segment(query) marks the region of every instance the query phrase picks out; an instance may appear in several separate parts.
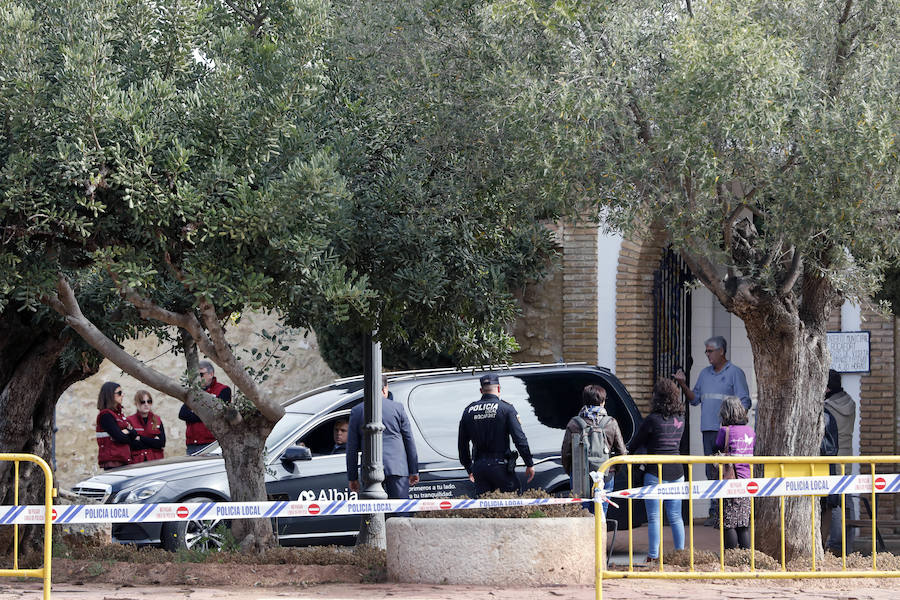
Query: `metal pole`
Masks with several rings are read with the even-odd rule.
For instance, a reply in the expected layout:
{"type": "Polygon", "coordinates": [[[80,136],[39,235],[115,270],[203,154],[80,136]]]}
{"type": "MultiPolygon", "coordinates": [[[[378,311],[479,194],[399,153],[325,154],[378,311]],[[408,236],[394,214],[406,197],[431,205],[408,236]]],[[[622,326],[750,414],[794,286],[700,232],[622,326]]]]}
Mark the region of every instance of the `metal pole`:
{"type": "Polygon", "coordinates": [[[600,480],[593,483],[592,494],[594,513],[595,539],[595,600],[602,600],[603,573],[609,566],[603,562],[606,560],[606,545],[605,541],[606,521],[600,494],[600,488],[603,482],[602,476],[600,480]]]}
{"type": "MultiPolygon", "coordinates": [[[[362,451],[362,467],[360,497],[364,499],[386,499],[387,495],[381,484],[384,480],[382,434],[384,426],[381,420],[382,410],[381,378],[382,374],[382,358],[380,342],[374,341],[373,334],[366,334],[364,342],[364,419],[362,451]]],[[[386,543],[383,512],[364,516],[361,523],[357,544],[385,549],[386,543]]]]}

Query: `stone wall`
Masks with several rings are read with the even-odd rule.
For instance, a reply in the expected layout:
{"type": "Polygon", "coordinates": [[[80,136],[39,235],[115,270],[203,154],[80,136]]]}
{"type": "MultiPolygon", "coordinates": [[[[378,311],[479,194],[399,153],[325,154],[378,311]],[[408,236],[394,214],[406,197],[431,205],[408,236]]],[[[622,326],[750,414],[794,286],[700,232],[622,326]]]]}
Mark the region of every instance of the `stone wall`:
{"type": "Polygon", "coordinates": [[[523,313],[514,324],[512,332],[520,347],[520,351],[513,355],[512,361],[518,363],[534,362],[545,363],[564,361],[563,348],[563,308],[561,299],[563,292],[563,278],[559,266],[555,266],[549,276],[541,282],[529,284],[515,294],[523,313]]]}
{"type": "Polygon", "coordinates": [[[528,285],[517,294],[523,313],[511,331],[522,349],[511,357],[514,362],[584,362],[595,365],[598,359],[597,348],[598,327],[597,262],[598,225],[589,223],[559,225],[554,229],[561,247],[561,256],[548,278],[541,282],[528,285]]]}
{"type": "MultiPolygon", "coordinates": [[[[900,444],[897,437],[900,432],[900,396],[896,383],[900,377],[900,363],[897,359],[898,346],[900,342],[900,322],[893,316],[884,316],[870,309],[864,309],[861,314],[861,329],[870,332],[870,373],[861,375],[859,396],[860,441],[859,454],[864,455],[900,455],[900,444]]],[[[891,495],[879,496],[878,507],[882,514],[892,514],[897,518],[900,514],[900,503],[891,495]]],[[[827,331],[838,331],[842,329],[841,310],[834,310],[828,322],[827,331]]],[[[885,472],[892,472],[894,467],[890,465],[882,465],[878,468],[885,472]]],[[[862,518],[869,518],[863,509],[862,518]]]]}
{"type": "Polygon", "coordinates": [[[563,316],[563,361],[568,362],[585,362],[589,364],[596,364],[598,359],[597,350],[598,325],[597,270],[598,225],[590,223],[581,223],[562,227],[563,251],[562,294],[563,316]]]}
{"type": "Polygon", "coordinates": [[[862,376],[860,406],[861,415],[860,436],[860,454],[895,454],[896,446],[895,384],[894,379],[895,366],[894,331],[893,318],[887,318],[869,311],[864,311],[862,329],[870,331],[871,336],[870,373],[862,376]]]}

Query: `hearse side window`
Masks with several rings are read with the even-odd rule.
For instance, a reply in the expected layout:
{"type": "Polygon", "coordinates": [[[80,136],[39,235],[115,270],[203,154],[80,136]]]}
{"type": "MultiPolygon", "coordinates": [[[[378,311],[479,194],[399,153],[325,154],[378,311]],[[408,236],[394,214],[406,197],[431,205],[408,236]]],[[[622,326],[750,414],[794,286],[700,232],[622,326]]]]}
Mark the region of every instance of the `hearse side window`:
{"type": "Polygon", "coordinates": [[[309,448],[312,453],[313,457],[327,455],[331,455],[334,448],[334,438],[333,429],[336,422],[342,420],[349,421],[349,414],[347,414],[327,419],[294,442],[298,445],[304,445],[309,448]]]}
{"type": "MultiPolygon", "coordinates": [[[[533,453],[558,453],[561,446],[563,431],[570,418],[576,414],[581,405],[581,391],[585,385],[592,383],[604,385],[602,379],[590,373],[555,373],[500,377],[501,397],[516,407],[533,453]]],[[[428,443],[439,453],[450,458],[458,458],[457,447],[458,424],[465,406],[479,398],[477,379],[420,385],[412,390],[409,397],[410,412],[428,443]]],[[[630,424],[630,417],[621,408],[616,395],[605,385],[609,395],[608,406],[612,416],[622,418],[630,424]]],[[[623,435],[629,440],[631,427],[627,433],[623,425],[623,435]]]]}
{"type": "MultiPolygon", "coordinates": [[[[524,376],[528,390],[528,402],[532,406],[538,420],[543,424],[549,427],[564,429],[570,418],[578,413],[582,405],[581,393],[584,387],[590,384],[601,385],[607,392],[606,408],[609,415],[617,420],[626,444],[633,436],[634,426],[630,413],[623,405],[621,398],[608,382],[596,375],[589,373],[549,373],[537,375],[524,376]]],[[[524,409],[514,402],[521,415],[524,409]]]]}

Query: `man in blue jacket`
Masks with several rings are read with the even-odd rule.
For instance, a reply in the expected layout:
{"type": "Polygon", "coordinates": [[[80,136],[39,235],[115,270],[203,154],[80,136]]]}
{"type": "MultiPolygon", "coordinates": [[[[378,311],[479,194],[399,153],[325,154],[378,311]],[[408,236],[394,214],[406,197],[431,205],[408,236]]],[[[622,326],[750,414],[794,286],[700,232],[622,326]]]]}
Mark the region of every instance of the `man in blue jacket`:
{"type": "MultiPolygon", "coordinates": [[[[419,482],[417,454],[408,418],[403,405],[395,401],[389,391],[387,377],[382,377],[382,411],[381,420],[384,426],[383,437],[383,462],[385,477],[382,485],[390,499],[404,499],[409,497],[409,488],[419,482]]],[[[358,452],[361,448],[364,422],[363,403],[359,403],[351,410],[347,443],[346,463],[350,491],[359,493],[359,478],[358,452]]]]}

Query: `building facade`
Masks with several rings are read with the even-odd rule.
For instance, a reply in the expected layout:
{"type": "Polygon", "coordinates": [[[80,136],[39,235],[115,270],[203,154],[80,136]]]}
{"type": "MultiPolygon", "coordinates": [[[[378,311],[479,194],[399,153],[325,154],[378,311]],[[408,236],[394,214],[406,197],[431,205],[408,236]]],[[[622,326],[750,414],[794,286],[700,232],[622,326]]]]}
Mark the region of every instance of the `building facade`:
{"type": "MultiPolygon", "coordinates": [[[[706,287],[686,284],[682,267],[669,249],[665,231],[652,228],[631,239],[605,233],[594,223],[559,227],[557,231],[563,251],[560,267],[548,282],[527,290],[522,296],[525,315],[514,331],[523,348],[516,360],[529,361],[586,362],[608,367],[624,382],[643,414],[648,413],[652,388],[657,377],[668,376],[680,365],[689,373],[691,386],[706,363],[703,341],[717,334],[728,339],[728,358],[746,373],[754,408],[757,401],[757,387],[751,347],[742,321],[726,311],[706,287]]],[[[900,328],[896,319],[848,304],[831,316],[828,331],[870,331],[870,373],[843,374],[843,387],[857,401],[857,426],[853,442],[856,455],[899,455],[900,401],[896,382],[900,381],[900,328]]],[[[698,407],[691,407],[689,450],[692,454],[702,454],[698,407]]]]}

